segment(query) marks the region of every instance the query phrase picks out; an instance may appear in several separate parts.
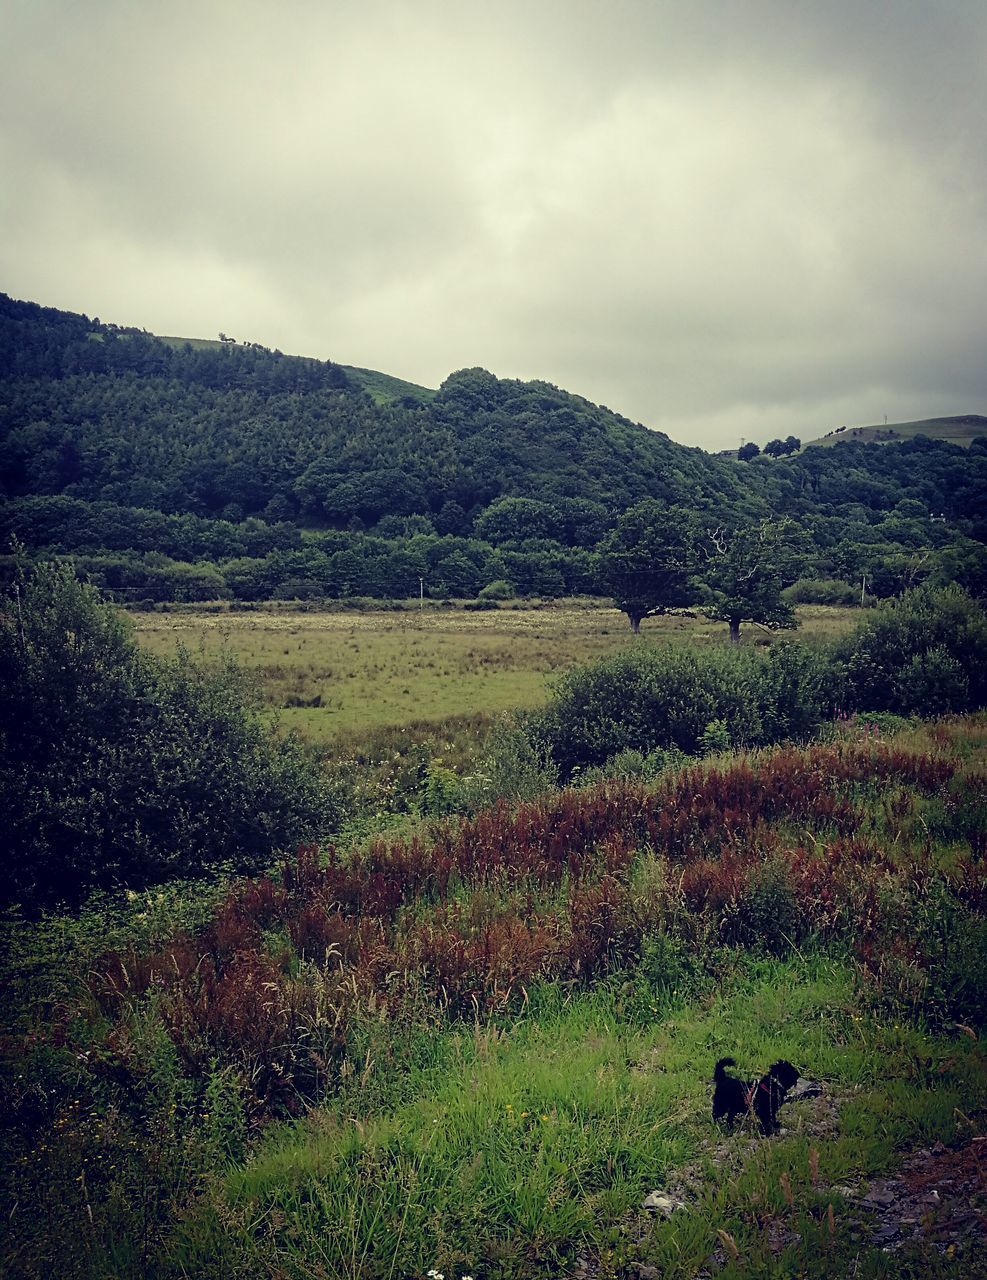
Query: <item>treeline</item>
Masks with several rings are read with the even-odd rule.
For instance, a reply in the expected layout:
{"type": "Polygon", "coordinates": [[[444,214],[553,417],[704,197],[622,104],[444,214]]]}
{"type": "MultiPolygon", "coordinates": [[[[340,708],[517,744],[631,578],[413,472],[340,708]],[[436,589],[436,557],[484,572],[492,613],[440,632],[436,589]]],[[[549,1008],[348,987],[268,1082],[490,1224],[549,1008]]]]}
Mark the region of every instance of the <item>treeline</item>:
{"type": "Polygon", "coordinates": [[[58,380],[83,375],[134,375],[140,378],[173,380],[184,385],[218,389],[238,388],[270,394],[277,392],[304,392],[350,385],[344,369],[333,362],[285,355],[254,343],[224,342],[219,344],[168,343],[141,329],[114,324],[0,295],[0,373],[4,378],[58,380]]]}
{"type": "Polygon", "coordinates": [[[374,524],[385,516],[427,515],[440,533],[465,534],[474,516],[501,495],[586,499],[619,509],[648,496],[713,504],[750,500],[750,488],[737,465],[711,458],[546,383],[500,380],[481,369],[456,372],[427,403],[409,396],[380,404],[332,363],[303,360],[233,343],[211,348],[173,345],[136,330],[121,331],[94,320],[0,297],[0,477],[7,496],[54,495],[235,520],[255,515],[338,528],[374,524]]]}
{"type": "Polygon", "coordinates": [[[954,580],[984,595],[987,531],[987,439],[967,449],[923,438],[877,446],[852,443],[742,462],[693,450],[548,383],[499,379],[479,368],[452,374],[434,396],[387,398],[385,378],[371,395],[338,364],[281,355],[248,343],[185,344],[0,296],[0,539],[15,538],[32,553],[75,555],[99,584],[134,599],[287,598],[326,595],[405,596],[424,584],[435,595],[467,596],[503,580],[518,594],[552,595],[594,589],[592,558],[626,513],[646,501],[687,510],[709,530],[791,517],[805,536],[806,550],[796,576],[891,595],[925,580],[954,580]]]}
{"type": "MultiPolygon", "coordinates": [[[[657,504],[642,503],[615,517],[600,506],[577,498],[556,504],[527,499],[501,499],[475,520],[476,537],[440,534],[426,517],[386,517],[372,532],[304,531],[290,522],[271,523],[254,518],[237,523],[61,497],[16,498],[0,505],[0,545],[22,544],[34,556],[71,556],[78,572],[120,603],[221,600],[248,601],[362,597],[388,599],[423,594],[431,598],[473,598],[497,586],[494,595],[556,597],[577,594],[622,595],[610,563],[625,527],[657,504]]],[[[905,500],[889,513],[850,523],[833,516],[810,515],[800,521],[779,582],[795,603],[853,604],[862,597],[891,597],[919,584],[956,582],[978,597],[987,596],[987,555],[982,544],[946,524],[930,520],[917,501],[905,500]]],[[[654,538],[634,548],[635,564],[651,589],[655,564],[667,557],[667,547],[654,538]]],[[[0,556],[0,577],[9,580],[17,557],[0,556]]]]}

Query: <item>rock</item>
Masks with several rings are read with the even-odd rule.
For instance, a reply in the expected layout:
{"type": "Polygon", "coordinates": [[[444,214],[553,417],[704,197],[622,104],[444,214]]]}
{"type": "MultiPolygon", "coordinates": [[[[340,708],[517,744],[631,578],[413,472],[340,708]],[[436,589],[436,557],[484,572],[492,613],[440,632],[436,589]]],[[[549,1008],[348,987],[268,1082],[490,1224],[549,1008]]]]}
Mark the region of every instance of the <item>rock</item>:
{"type": "Polygon", "coordinates": [[[860,1203],[866,1206],[881,1208],[887,1208],[894,1204],[897,1198],[894,1191],[886,1188],[875,1188],[861,1198],[860,1203]]]}
{"type": "Polygon", "coordinates": [[[801,1099],[820,1096],[823,1092],[822,1085],[818,1082],[804,1079],[800,1079],[796,1084],[789,1092],[786,1097],[786,1102],[797,1101],[801,1099]]]}
{"type": "Polygon", "coordinates": [[[641,1207],[648,1212],[668,1217],[677,1209],[683,1207],[684,1202],[659,1191],[654,1190],[644,1200],[641,1207]]]}

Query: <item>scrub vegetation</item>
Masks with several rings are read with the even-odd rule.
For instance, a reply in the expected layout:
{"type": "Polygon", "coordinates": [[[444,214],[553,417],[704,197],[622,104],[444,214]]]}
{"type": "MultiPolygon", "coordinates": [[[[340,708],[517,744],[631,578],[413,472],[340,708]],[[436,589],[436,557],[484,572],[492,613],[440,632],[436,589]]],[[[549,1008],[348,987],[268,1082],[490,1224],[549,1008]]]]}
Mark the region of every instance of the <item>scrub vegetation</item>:
{"type": "MultiPolygon", "coordinates": [[[[983,861],[987,848],[987,722],[979,711],[987,638],[982,612],[960,592],[921,592],[875,613],[834,647],[647,646],[565,675],[542,711],[496,727],[467,771],[425,752],[397,826],[371,811],[327,814],[324,839],[288,839],[250,879],[217,865],[203,878],[195,863],[143,888],[126,882],[72,910],[26,901],[3,916],[3,1267],[10,1276],[534,1276],[765,1275],[976,1276],[983,1240],[976,1225],[955,1233],[932,1211],[887,1254],[869,1224],[859,1188],[897,1169],[908,1150],[946,1144],[965,1160],[984,1136],[987,955],[983,861]],[[750,1075],[783,1056],[823,1086],[823,1097],[784,1108],[784,1133],[769,1140],[719,1132],[709,1118],[709,1073],[728,1054],[750,1075]],[[904,675],[873,714],[851,701],[883,665],[904,675]],[[656,701],[645,715],[635,682],[677,690],[674,710],[656,701]],[[600,743],[613,727],[651,720],[651,739],[600,743]],[[668,728],[699,697],[696,741],[668,728]],[[668,1216],[641,1209],[652,1190],[673,1193],[668,1216]],[[743,720],[728,711],[739,687],[751,713],[743,720]],[[933,689],[939,719],[916,719],[933,689]]],[[[53,569],[27,584],[5,613],[8,656],[58,600],[70,648],[88,653],[89,693],[132,668],[159,669],[72,576],[53,569]]],[[[218,703],[203,697],[204,726],[218,703]]]]}
{"type": "Polygon", "coordinates": [[[366,1280],[652,1280],[663,1277],[968,1277],[986,1274],[982,1158],[987,1120],[987,710],[987,440],[906,439],[802,449],[795,436],[713,458],[553,386],[460,369],[433,392],[378,374],[233,341],[185,343],[0,296],[0,811],[5,848],[0,889],[0,1271],[11,1278],[366,1280]],[[785,1057],[818,1087],[782,1108],[780,1135],[720,1131],[710,1117],[710,1074],[729,1055],[745,1080],[785,1057]]]}

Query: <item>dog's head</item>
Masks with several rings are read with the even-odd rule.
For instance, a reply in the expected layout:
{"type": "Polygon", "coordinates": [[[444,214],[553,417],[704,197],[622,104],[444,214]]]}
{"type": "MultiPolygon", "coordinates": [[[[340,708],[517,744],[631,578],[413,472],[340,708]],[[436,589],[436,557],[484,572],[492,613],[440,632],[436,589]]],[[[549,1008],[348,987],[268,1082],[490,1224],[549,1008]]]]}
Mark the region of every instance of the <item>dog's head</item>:
{"type": "Polygon", "coordinates": [[[800,1077],[799,1071],[787,1060],[780,1060],[771,1065],[769,1075],[778,1082],[785,1091],[794,1087],[800,1077]]]}

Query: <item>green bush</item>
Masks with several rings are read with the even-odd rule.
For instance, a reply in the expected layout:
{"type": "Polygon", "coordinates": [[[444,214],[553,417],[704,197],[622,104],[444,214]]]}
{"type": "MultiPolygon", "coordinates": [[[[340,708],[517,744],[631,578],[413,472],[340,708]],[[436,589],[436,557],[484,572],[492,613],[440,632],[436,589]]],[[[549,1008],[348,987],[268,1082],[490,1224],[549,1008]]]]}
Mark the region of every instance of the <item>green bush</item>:
{"type": "Polygon", "coordinates": [[[827,658],[793,643],[773,645],[765,654],[751,650],[721,649],[702,651],[667,648],[625,652],[566,674],[558,683],[552,703],[528,721],[533,741],[556,763],[562,778],[570,778],[576,770],[599,766],[628,750],[645,755],[671,747],[691,755],[725,745],[752,746],[809,735],[830,715],[840,695],[836,675],[827,658]],[[715,723],[715,743],[709,736],[715,723]]]}
{"type": "Polygon", "coordinates": [[[837,646],[836,655],[845,667],[849,708],[888,711],[906,715],[933,715],[970,710],[987,705],[987,618],[982,607],[961,589],[921,587],[875,609],[857,629],[837,646]]]}
{"type": "Polygon", "coordinates": [[[139,887],[224,864],[238,870],[257,870],[276,852],[316,833],[327,817],[327,795],[316,768],[293,741],[275,737],[248,706],[242,676],[231,664],[207,673],[182,653],[170,662],[156,662],[138,648],[127,623],[66,565],[40,565],[0,614],[0,821],[6,837],[5,873],[0,900],[31,905],[76,900],[93,888],[139,887]]]}
{"type": "Polygon", "coordinates": [[[658,777],[662,772],[681,768],[690,761],[688,756],[673,747],[665,749],[656,749],[646,755],[634,749],[624,749],[606,761],[602,766],[580,770],[574,779],[581,786],[593,785],[608,780],[638,780],[649,781],[658,777]]]}
{"type": "Polygon", "coordinates": [[[820,579],[802,578],[783,590],[782,597],[791,604],[807,604],[837,606],[854,606],[860,603],[860,592],[858,588],[845,581],[837,579],[820,579]]]}
{"type": "Polygon", "coordinates": [[[514,599],[516,594],[514,587],[511,583],[503,579],[497,579],[484,586],[478,593],[478,599],[486,601],[498,601],[514,599]]]}

